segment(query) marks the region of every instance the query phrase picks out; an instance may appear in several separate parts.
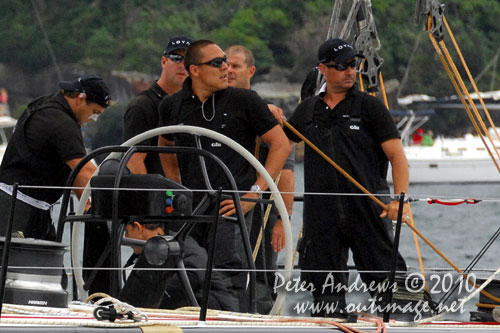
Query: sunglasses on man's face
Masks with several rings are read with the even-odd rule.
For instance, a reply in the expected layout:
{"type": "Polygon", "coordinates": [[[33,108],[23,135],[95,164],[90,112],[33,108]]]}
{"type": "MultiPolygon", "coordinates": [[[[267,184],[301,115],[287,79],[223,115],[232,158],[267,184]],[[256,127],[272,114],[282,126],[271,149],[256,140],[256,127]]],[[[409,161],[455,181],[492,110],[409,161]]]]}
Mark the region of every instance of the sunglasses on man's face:
{"type": "Polygon", "coordinates": [[[326,67],[331,68],[333,68],[339,71],[345,71],[348,67],[355,68],[356,68],[356,60],[351,60],[350,62],[346,62],[338,64],[331,64],[323,63],[326,67]]]}
{"type": "Polygon", "coordinates": [[[204,65],[208,65],[212,67],[219,68],[221,68],[223,63],[226,63],[227,65],[227,56],[223,56],[225,57],[218,57],[206,62],[193,64],[197,66],[204,65]]]}
{"type": "Polygon", "coordinates": [[[165,56],[167,57],[174,62],[178,64],[182,62],[184,58],[184,56],[183,55],[173,54],[169,54],[165,56]]]}

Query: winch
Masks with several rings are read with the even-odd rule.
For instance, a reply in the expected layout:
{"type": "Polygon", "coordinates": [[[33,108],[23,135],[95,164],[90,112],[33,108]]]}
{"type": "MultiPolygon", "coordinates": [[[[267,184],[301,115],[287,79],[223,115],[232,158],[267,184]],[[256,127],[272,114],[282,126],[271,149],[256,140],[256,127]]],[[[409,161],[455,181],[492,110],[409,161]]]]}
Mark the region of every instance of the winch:
{"type": "MultiPolygon", "coordinates": [[[[68,293],[66,289],[67,281],[67,277],[63,267],[63,258],[68,249],[66,245],[57,242],[35,239],[12,238],[9,256],[4,298],[4,303],[38,306],[57,307],[67,307],[67,303],[68,293]]],[[[0,251],[4,251],[5,237],[0,237],[0,251]]]]}

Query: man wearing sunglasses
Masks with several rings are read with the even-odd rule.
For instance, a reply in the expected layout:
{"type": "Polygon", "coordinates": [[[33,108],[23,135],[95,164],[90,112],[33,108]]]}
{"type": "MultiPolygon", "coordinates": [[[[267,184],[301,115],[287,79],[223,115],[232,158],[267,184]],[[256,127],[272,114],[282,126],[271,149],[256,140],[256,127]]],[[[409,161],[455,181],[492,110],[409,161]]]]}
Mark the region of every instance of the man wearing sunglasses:
{"type": "MultiPolygon", "coordinates": [[[[266,105],[258,95],[250,90],[228,87],[228,69],[227,58],[221,48],[211,41],[201,40],[192,44],[186,52],[185,65],[190,77],[184,82],[182,90],[178,93],[163,99],[159,108],[160,126],[183,124],[202,127],[216,131],[234,140],[253,153],[255,149],[256,137],[260,136],[269,146],[269,153],[265,166],[271,176],[276,178],[291,150],[291,146],[278,123],[266,105]]],[[[254,169],[241,155],[214,139],[201,138],[202,148],[214,154],[224,162],[234,176],[238,189],[243,191],[243,198],[259,199],[262,191],[267,190],[267,185],[262,176],[257,177],[254,169]]],[[[215,267],[240,270],[247,267],[240,230],[235,223],[224,220],[219,224],[215,260],[215,267]]],[[[167,177],[180,182],[191,189],[206,189],[199,157],[185,154],[162,154],[161,159],[167,177]]],[[[248,311],[246,299],[247,272],[224,271],[225,281],[239,297],[239,311],[248,311]]],[[[231,189],[220,168],[213,160],[205,158],[208,175],[212,188],[231,189]]],[[[159,145],[196,146],[192,135],[166,135],[159,138],[159,145]]],[[[213,213],[217,209],[220,214],[227,216],[235,214],[235,206],[233,200],[224,200],[219,207],[210,206],[208,213],[213,213]]],[[[207,247],[208,230],[206,225],[200,223],[192,233],[202,247],[207,247]]],[[[243,213],[249,213],[255,205],[255,202],[242,201],[243,213]]],[[[249,231],[251,223],[251,214],[247,214],[246,218],[249,231]]],[[[199,200],[203,193],[195,191],[195,201],[199,200]]]]}
{"type": "MultiPolygon", "coordinates": [[[[351,195],[319,195],[308,194],[304,196],[304,235],[301,241],[299,264],[302,270],[302,279],[313,284],[315,288],[313,296],[316,303],[326,302],[338,308],[333,314],[323,311],[314,315],[325,316],[345,316],[345,288],[321,288],[334,280],[334,286],[347,286],[348,280],[347,266],[348,250],[352,251],[354,261],[362,279],[368,285],[378,285],[386,278],[391,267],[393,243],[385,217],[396,221],[399,201],[388,202],[388,209],[384,211],[338,172],[319,155],[306,145],[304,159],[304,181],[306,193],[346,193],[351,195]],[[316,270],[343,271],[346,273],[309,273],[316,270]]],[[[390,193],[386,180],[388,161],[392,165],[394,184],[394,193],[407,193],[409,180],[408,165],[397,129],[386,107],[376,98],[358,90],[355,86],[357,59],[362,58],[347,41],[339,39],[329,39],[320,46],[318,53],[319,70],[326,80],[326,91],[304,100],[296,109],[289,122],[293,126],[355,179],[372,193],[390,193]]],[[[404,259],[398,255],[397,271],[407,271],[404,259]]],[[[299,142],[299,138],[286,127],[285,132],[292,141],[299,142]]],[[[406,219],[408,207],[405,203],[403,215],[406,219]]]]}
{"type": "MultiPolygon", "coordinates": [[[[161,100],[164,96],[174,94],[180,90],[187,75],[184,65],[184,55],[187,48],[194,41],[190,38],[185,36],[179,36],[171,38],[165,47],[161,61],[162,70],[160,78],[155,82],[146,90],[141,93],[129,103],[124,118],[123,140],[125,141],[137,135],[157,127],[158,123],[158,106],[161,100]]],[[[153,173],[163,174],[158,154],[137,153],[133,155],[128,164],[129,169],[134,173],[138,174],[153,173]]],[[[157,138],[152,138],[141,144],[148,146],[157,146],[157,138]]]]}

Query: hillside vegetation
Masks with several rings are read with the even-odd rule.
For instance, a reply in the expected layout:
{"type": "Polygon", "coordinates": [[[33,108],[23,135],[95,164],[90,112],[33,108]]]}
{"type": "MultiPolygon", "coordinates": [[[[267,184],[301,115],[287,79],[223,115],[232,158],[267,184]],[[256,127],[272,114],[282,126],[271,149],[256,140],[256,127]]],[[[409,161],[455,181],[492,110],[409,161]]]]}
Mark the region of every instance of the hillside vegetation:
{"type": "MultiPolygon", "coordinates": [[[[259,74],[272,73],[272,77],[294,82],[302,81],[307,71],[315,64],[317,47],[326,36],[334,0],[304,0],[300,1],[278,0],[175,0],[3,0],[0,13],[0,62],[36,73],[55,64],[78,63],[104,71],[117,70],[157,73],[162,49],[169,37],[185,33],[196,39],[211,39],[224,47],[237,43],[245,45],[256,54],[259,74]],[[53,49],[54,58],[50,53],[48,45],[53,49]]],[[[372,0],[373,11],[382,45],[380,54],[384,60],[383,70],[384,79],[402,79],[418,35],[423,34],[403,93],[424,93],[443,97],[453,92],[440,62],[423,30],[422,24],[417,26],[413,21],[416,0],[372,0]]],[[[500,15],[500,2],[496,0],[442,0],[446,7],[445,13],[473,73],[477,74],[491,62],[500,45],[500,31],[497,20],[500,15]]],[[[479,82],[480,89],[489,89],[493,73],[486,73],[479,82]]],[[[345,9],[350,7],[351,1],[343,1],[345,9]]]]}

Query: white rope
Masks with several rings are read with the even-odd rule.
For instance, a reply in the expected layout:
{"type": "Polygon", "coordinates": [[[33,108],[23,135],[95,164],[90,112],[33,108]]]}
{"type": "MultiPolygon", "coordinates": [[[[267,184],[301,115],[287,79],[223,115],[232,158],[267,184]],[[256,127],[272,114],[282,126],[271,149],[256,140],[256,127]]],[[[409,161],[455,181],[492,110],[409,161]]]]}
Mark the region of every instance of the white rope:
{"type": "Polygon", "coordinates": [[[139,322],[148,320],[148,316],[144,313],[133,306],[125,302],[123,302],[115,298],[111,297],[104,297],[95,302],[95,306],[103,306],[103,303],[111,302],[117,313],[124,316],[129,314],[133,314],[132,320],[139,322]]]}
{"type": "MultiPolygon", "coordinates": [[[[468,296],[462,300],[456,308],[456,309],[460,309],[461,308],[471,299],[479,293],[499,274],[500,274],[500,268],[498,268],[481,286],[475,290],[468,296]]],[[[441,318],[446,314],[450,312],[452,309],[447,310],[449,311],[445,311],[435,316],[429,318],[425,318],[417,321],[415,321],[415,324],[425,323],[437,320],[441,318]]]]}

